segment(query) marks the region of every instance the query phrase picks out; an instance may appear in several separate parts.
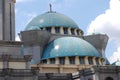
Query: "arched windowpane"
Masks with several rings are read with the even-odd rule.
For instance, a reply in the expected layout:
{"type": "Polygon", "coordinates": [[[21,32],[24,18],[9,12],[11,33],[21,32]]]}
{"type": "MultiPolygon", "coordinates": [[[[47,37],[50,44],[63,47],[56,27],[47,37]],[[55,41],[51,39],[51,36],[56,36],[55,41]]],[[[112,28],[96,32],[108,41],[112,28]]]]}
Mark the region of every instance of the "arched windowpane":
{"type": "Polygon", "coordinates": [[[60,57],[59,60],[60,64],[65,64],[65,57],[60,57]]]}
{"type": "Polygon", "coordinates": [[[79,35],[79,30],[77,30],[77,35],[79,35]]]}
{"type": "Polygon", "coordinates": [[[55,27],[55,31],[56,33],[60,33],[60,27],[55,27]]]}
{"type": "Polygon", "coordinates": [[[79,57],[79,60],[80,64],[85,64],[84,59],[84,57],[79,57]]]}
{"type": "Polygon", "coordinates": [[[51,32],[51,27],[47,27],[46,30],[49,32],[51,32]]]}
{"type": "Polygon", "coordinates": [[[63,28],[64,32],[64,34],[68,34],[68,29],[67,28],[63,28]]]}
{"type": "Polygon", "coordinates": [[[89,64],[93,64],[93,62],[92,57],[88,57],[88,60],[89,64]]]}
{"type": "Polygon", "coordinates": [[[74,29],[71,29],[71,34],[74,35],[75,35],[74,29]]]}
{"type": "Polygon", "coordinates": [[[70,64],[75,64],[75,57],[69,57],[69,60],[70,64]]]}
{"type": "Polygon", "coordinates": [[[45,60],[41,61],[45,64],[47,64],[47,60],[45,60]]]}
{"type": "Polygon", "coordinates": [[[99,62],[97,57],[95,60],[97,65],[99,65],[99,62]]]}
{"type": "Polygon", "coordinates": [[[51,58],[50,60],[50,64],[55,64],[55,58],[51,58]]]}

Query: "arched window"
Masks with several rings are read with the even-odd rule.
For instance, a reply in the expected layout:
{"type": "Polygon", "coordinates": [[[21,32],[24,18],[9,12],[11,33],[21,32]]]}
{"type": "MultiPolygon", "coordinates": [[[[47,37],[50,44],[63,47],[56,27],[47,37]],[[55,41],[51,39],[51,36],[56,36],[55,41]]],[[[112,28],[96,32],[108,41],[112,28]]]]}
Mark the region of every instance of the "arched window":
{"type": "Polygon", "coordinates": [[[75,64],[75,57],[69,57],[69,60],[70,64],[75,64]]]}
{"type": "Polygon", "coordinates": [[[71,34],[74,35],[75,35],[74,29],[71,29],[71,34]]]}
{"type": "Polygon", "coordinates": [[[80,64],[85,64],[84,57],[79,57],[79,60],[80,64]]]}
{"type": "Polygon", "coordinates": [[[46,30],[49,32],[51,32],[51,27],[47,27],[46,30]]]}
{"type": "Polygon", "coordinates": [[[41,61],[45,64],[47,64],[47,60],[45,60],[41,61]]]}
{"type": "Polygon", "coordinates": [[[77,35],[79,35],[79,30],[77,30],[77,35]]]}
{"type": "Polygon", "coordinates": [[[55,27],[55,31],[56,33],[60,33],[60,27],[55,27]]]}
{"type": "Polygon", "coordinates": [[[68,34],[68,28],[63,28],[64,32],[64,34],[68,34]]]}
{"type": "Polygon", "coordinates": [[[97,65],[99,65],[99,61],[97,57],[95,60],[97,65]]]}
{"type": "Polygon", "coordinates": [[[88,57],[88,60],[89,64],[93,64],[93,62],[92,57],[88,57]]]}
{"type": "Polygon", "coordinates": [[[55,64],[55,58],[51,58],[50,60],[50,64],[55,64]]]}
{"type": "Polygon", "coordinates": [[[104,80],[114,80],[112,77],[108,77],[104,80]]]}
{"type": "Polygon", "coordinates": [[[59,60],[60,64],[65,64],[65,57],[61,57],[59,58],[60,62],[59,60]]]}

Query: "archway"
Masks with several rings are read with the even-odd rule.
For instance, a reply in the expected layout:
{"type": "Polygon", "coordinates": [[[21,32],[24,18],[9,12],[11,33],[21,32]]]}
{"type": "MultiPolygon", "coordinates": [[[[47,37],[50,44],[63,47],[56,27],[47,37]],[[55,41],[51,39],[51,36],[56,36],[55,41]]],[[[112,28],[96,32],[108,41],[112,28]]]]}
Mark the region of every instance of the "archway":
{"type": "Polygon", "coordinates": [[[112,77],[108,77],[104,80],[114,80],[112,77]]]}

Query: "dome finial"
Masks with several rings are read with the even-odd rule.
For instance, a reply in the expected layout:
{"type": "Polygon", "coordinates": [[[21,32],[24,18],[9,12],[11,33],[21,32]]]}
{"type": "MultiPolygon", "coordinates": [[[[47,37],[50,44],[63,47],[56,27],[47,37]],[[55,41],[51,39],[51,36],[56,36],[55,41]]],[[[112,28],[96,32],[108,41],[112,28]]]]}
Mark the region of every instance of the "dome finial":
{"type": "Polygon", "coordinates": [[[51,3],[49,4],[50,8],[50,12],[52,12],[52,4],[51,3]]]}

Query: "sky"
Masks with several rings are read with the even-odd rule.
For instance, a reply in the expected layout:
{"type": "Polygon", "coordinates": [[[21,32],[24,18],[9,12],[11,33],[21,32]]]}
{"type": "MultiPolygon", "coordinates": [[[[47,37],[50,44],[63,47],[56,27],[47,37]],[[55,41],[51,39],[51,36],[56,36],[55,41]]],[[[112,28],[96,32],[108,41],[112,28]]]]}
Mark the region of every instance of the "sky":
{"type": "Polygon", "coordinates": [[[52,10],[66,15],[71,18],[78,24],[79,28],[83,30],[86,36],[87,35],[92,34],[93,32],[97,33],[106,34],[110,37],[109,38],[108,44],[106,50],[106,55],[108,59],[110,62],[111,63],[116,62],[114,61],[120,60],[120,23],[120,0],[16,0],[15,8],[16,18],[16,40],[18,40],[18,38],[17,34],[24,30],[26,25],[36,16],[44,13],[48,11],[49,11],[49,5],[51,2],[52,6],[52,10]]]}

